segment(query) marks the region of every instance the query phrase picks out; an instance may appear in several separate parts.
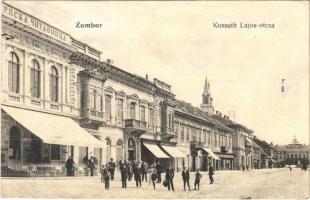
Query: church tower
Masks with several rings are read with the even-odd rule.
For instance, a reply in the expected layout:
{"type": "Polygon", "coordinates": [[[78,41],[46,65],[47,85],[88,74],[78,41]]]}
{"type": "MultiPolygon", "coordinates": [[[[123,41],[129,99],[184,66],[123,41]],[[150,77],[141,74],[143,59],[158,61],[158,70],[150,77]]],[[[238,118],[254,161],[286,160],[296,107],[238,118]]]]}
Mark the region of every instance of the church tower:
{"type": "Polygon", "coordinates": [[[200,106],[203,111],[209,113],[207,114],[212,115],[214,111],[213,102],[213,98],[211,97],[210,88],[209,82],[208,81],[206,76],[204,88],[202,96],[202,102],[201,106],[200,106]]]}

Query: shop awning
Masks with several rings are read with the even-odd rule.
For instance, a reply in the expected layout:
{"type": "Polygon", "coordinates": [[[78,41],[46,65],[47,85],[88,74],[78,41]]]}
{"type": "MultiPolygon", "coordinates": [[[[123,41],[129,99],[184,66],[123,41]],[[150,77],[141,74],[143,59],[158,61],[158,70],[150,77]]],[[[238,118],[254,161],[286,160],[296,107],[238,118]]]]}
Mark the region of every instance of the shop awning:
{"type": "Polygon", "coordinates": [[[218,154],[217,156],[224,159],[233,159],[234,157],[234,155],[226,154],[218,154]]]}
{"type": "Polygon", "coordinates": [[[248,144],[252,144],[252,141],[248,138],[246,137],[245,139],[248,144]]]}
{"type": "Polygon", "coordinates": [[[208,148],[203,148],[204,151],[209,154],[209,156],[217,160],[220,160],[220,158],[212,152],[212,150],[208,148]]]}
{"type": "Polygon", "coordinates": [[[91,135],[70,118],[68,117],[61,116],[34,111],[24,109],[20,109],[6,106],[2,106],[3,110],[20,124],[37,136],[45,143],[52,144],[68,145],[79,146],[85,146],[102,147],[103,143],[91,135]]]}
{"type": "Polygon", "coordinates": [[[170,156],[169,156],[160,149],[159,146],[155,145],[157,144],[152,144],[143,142],[143,144],[155,157],[160,158],[170,158],[170,156]]]}
{"type": "Polygon", "coordinates": [[[170,155],[175,158],[182,158],[187,156],[177,148],[177,147],[165,145],[161,145],[164,150],[170,155]]]}

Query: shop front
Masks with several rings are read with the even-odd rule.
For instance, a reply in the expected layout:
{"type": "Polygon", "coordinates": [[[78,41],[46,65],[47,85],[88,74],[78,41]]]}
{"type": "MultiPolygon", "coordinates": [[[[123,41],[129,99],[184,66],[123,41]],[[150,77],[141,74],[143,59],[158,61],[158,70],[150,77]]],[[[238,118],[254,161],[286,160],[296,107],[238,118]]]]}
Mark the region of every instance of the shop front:
{"type": "MultiPolygon", "coordinates": [[[[96,153],[100,155],[102,144],[99,140],[92,136],[82,128],[74,121],[70,118],[41,112],[6,106],[2,106],[2,127],[1,176],[60,176],[65,175],[65,162],[71,155],[76,165],[76,174],[84,174],[84,169],[81,160],[88,156],[96,157],[96,153]]],[[[97,157],[97,163],[99,164],[101,158],[97,157]]]]}

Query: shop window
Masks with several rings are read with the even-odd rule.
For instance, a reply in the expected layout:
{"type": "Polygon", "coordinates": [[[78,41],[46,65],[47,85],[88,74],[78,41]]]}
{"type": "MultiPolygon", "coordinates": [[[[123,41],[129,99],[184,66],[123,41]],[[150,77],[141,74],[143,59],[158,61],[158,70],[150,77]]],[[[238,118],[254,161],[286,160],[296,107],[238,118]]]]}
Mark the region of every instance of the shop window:
{"type": "Polygon", "coordinates": [[[8,65],[8,69],[9,75],[8,73],[9,88],[10,92],[19,93],[19,83],[20,79],[19,76],[20,66],[19,59],[16,53],[12,52],[11,51],[9,58],[8,65]]]}
{"type": "Polygon", "coordinates": [[[51,160],[60,160],[60,145],[55,144],[51,144],[51,160]]]}
{"type": "Polygon", "coordinates": [[[31,75],[31,96],[34,97],[39,98],[40,96],[40,67],[38,62],[36,62],[38,61],[34,59],[32,60],[31,75]]]}
{"type": "Polygon", "coordinates": [[[104,139],[106,140],[106,162],[110,161],[111,157],[111,140],[108,138],[104,139]]]}
{"type": "Polygon", "coordinates": [[[9,159],[14,160],[20,160],[21,158],[21,134],[19,128],[15,126],[14,126],[10,129],[9,138],[9,159]]]}

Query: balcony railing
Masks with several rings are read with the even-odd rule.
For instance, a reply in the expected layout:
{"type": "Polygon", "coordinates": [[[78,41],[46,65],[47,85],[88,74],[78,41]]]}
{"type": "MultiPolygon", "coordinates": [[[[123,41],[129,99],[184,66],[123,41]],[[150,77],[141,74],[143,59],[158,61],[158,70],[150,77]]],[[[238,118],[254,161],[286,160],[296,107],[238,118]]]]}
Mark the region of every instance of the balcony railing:
{"type": "Polygon", "coordinates": [[[145,122],[133,119],[126,119],[125,122],[125,128],[130,128],[140,130],[146,130],[147,128],[147,123],[145,122]]]}

